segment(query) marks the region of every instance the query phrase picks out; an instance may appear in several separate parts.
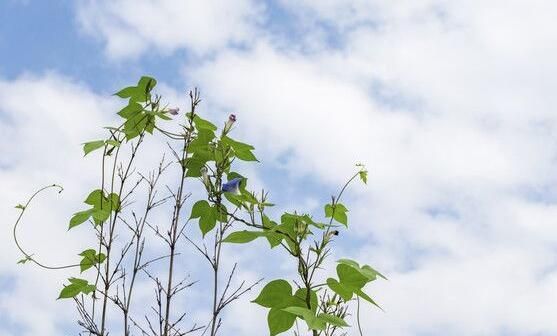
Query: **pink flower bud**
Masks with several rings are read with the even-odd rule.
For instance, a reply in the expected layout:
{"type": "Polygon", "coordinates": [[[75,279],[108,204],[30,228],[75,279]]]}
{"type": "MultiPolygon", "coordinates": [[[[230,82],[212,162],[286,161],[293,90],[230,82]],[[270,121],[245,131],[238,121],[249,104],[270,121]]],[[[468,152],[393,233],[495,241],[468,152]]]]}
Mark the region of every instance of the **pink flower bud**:
{"type": "Polygon", "coordinates": [[[226,123],[225,124],[224,131],[226,132],[230,131],[235,121],[236,123],[236,116],[234,114],[230,114],[228,119],[226,123]]]}

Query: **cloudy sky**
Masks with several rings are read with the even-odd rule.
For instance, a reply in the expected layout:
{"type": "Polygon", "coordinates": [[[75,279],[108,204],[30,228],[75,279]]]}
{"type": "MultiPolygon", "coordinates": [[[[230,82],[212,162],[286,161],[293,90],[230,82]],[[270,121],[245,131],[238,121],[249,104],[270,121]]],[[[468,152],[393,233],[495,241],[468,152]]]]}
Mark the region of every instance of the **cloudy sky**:
{"type": "MultiPolygon", "coordinates": [[[[368,289],[386,311],[366,307],[362,312],[366,335],[557,335],[557,94],[557,43],[556,2],[548,0],[279,0],[275,1],[103,0],[4,0],[0,2],[0,192],[1,205],[0,260],[0,336],[71,334],[75,327],[72,303],[54,300],[68,272],[49,272],[14,264],[20,257],[10,239],[12,224],[18,213],[13,207],[40,186],[58,181],[67,188],[63,195],[45,194],[35,206],[21,232],[27,245],[43,258],[61,263],[73,261],[90,239],[85,231],[66,232],[68,219],[98,179],[95,157],[82,159],[80,143],[102,135],[100,127],[113,122],[120,102],[110,95],[146,73],[159,79],[159,89],[173,105],[186,107],[185,90],[198,86],[203,94],[202,114],[221,121],[232,111],[238,116],[237,137],[255,145],[261,163],[243,168],[255,185],[271,189],[272,198],[285,210],[305,210],[316,214],[360,161],[369,167],[368,186],[354,185],[344,202],[350,207],[350,231],[340,235],[336,255],[356,258],[381,270],[390,280],[371,284],[368,289]]],[[[249,303],[253,293],[228,310],[222,335],[265,335],[265,310],[249,303]]],[[[280,254],[259,252],[266,246],[254,244],[253,251],[233,250],[245,278],[277,277],[268,266],[272,261],[290,272],[280,254]]],[[[193,317],[205,317],[203,306],[187,305],[187,297],[183,301],[193,317]]],[[[153,145],[152,157],[160,155],[153,145]]]]}

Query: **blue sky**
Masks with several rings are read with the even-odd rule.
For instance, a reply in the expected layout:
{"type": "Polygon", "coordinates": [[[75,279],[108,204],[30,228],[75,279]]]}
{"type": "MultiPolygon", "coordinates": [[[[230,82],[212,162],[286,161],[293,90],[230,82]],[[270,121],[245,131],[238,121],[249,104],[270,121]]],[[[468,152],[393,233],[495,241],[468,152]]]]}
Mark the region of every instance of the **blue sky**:
{"type": "MultiPolygon", "coordinates": [[[[368,288],[387,313],[368,307],[362,312],[366,334],[401,335],[557,335],[554,313],[557,300],[557,205],[555,195],[557,188],[557,99],[553,91],[557,84],[557,28],[552,15],[557,8],[551,1],[455,0],[332,0],[272,1],[90,0],[68,1],[8,0],[0,2],[0,171],[3,231],[0,237],[10,237],[10,223],[17,215],[12,207],[41,185],[60,181],[67,189],[62,197],[48,196],[30,215],[22,234],[44,259],[68,261],[92,239],[84,232],[66,233],[65,224],[97,177],[93,159],[82,159],[79,144],[102,134],[100,127],[111,123],[120,103],[110,94],[147,73],[159,79],[159,90],[171,104],[186,109],[185,90],[199,86],[203,95],[202,113],[214,120],[225,120],[230,112],[238,115],[237,137],[254,144],[262,164],[239,166],[256,188],[270,188],[274,200],[285,210],[300,210],[320,214],[323,204],[351,172],[356,162],[366,162],[370,172],[368,186],[356,185],[347,195],[352,228],[340,236],[336,257],[351,257],[377,267],[391,279],[368,288]]],[[[74,331],[72,306],[53,299],[67,275],[16,266],[17,251],[8,240],[0,242],[0,336],[57,335],[74,331]]],[[[263,276],[270,280],[291,267],[286,259],[256,243],[251,251],[231,248],[229,257],[239,259],[242,278],[251,279],[263,276]]],[[[250,294],[227,311],[222,335],[262,335],[265,330],[265,311],[249,303],[250,294]]],[[[200,306],[189,308],[193,318],[203,319],[207,314],[201,292],[192,292],[184,300],[200,306]]],[[[204,267],[200,260],[180,265],[186,270],[204,267]]],[[[137,165],[150,168],[149,156],[137,165]]],[[[149,150],[155,158],[159,152],[154,144],[149,150]]]]}

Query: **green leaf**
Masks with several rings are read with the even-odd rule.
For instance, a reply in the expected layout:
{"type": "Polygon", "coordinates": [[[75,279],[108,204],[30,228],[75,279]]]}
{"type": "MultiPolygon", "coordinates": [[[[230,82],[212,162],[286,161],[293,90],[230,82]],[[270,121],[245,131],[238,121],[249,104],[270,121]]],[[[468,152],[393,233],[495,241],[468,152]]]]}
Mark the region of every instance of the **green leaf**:
{"type": "MultiPolygon", "coordinates": [[[[307,308],[306,297],[307,289],[305,288],[299,288],[294,295],[294,306],[298,306],[302,307],[307,308]]],[[[314,314],[317,310],[318,306],[318,300],[316,292],[312,290],[310,290],[310,302],[311,310],[314,314]]]]}
{"type": "Polygon", "coordinates": [[[58,299],[72,298],[76,296],[80,293],[81,293],[81,288],[83,288],[79,286],[74,284],[70,284],[70,285],[64,287],[60,293],[58,299]]]}
{"type": "Polygon", "coordinates": [[[213,210],[215,213],[218,221],[223,223],[227,223],[228,222],[227,209],[225,205],[221,204],[218,207],[215,203],[215,205],[213,205],[213,210]]]}
{"type": "Polygon", "coordinates": [[[227,136],[223,136],[222,138],[222,142],[228,145],[234,149],[245,150],[253,150],[254,148],[253,146],[248,144],[237,141],[227,136]]]}
{"type": "Polygon", "coordinates": [[[95,265],[103,263],[105,261],[106,257],[103,253],[97,254],[95,249],[88,249],[79,254],[79,255],[83,257],[83,258],[80,263],[80,268],[81,272],[83,272],[88,269],[94,266],[95,265]]]}
{"type": "Polygon", "coordinates": [[[186,159],[185,162],[185,168],[187,169],[186,176],[187,177],[201,177],[201,168],[205,166],[205,165],[208,160],[204,158],[201,158],[199,155],[195,154],[191,157],[186,159]]]}
{"type": "Polygon", "coordinates": [[[293,306],[291,307],[287,307],[282,309],[282,310],[293,314],[302,316],[305,314],[312,314],[312,313],[309,309],[304,307],[293,306]]]}
{"type": "Polygon", "coordinates": [[[163,120],[169,121],[167,120],[171,120],[173,119],[166,114],[162,112],[157,112],[153,114],[157,115],[156,116],[163,120]]]}
{"type": "Polygon", "coordinates": [[[375,274],[375,275],[380,277],[384,279],[385,280],[389,280],[385,276],[370,266],[369,265],[365,265],[361,268],[363,272],[367,272],[365,273],[369,275],[367,276],[371,276],[371,274],[375,274]]]}
{"type": "Polygon", "coordinates": [[[338,264],[336,269],[339,277],[339,281],[344,285],[348,287],[360,289],[368,282],[368,278],[366,277],[353,267],[345,264],[338,264]]]}
{"type": "Polygon", "coordinates": [[[344,264],[352,267],[353,268],[365,277],[366,277],[368,282],[370,281],[374,281],[377,277],[377,273],[373,272],[370,267],[368,266],[370,269],[367,269],[361,268],[357,262],[353,260],[349,259],[341,259],[337,261],[340,264],[344,264]]]}
{"type": "Polygon", "coordinates": [[[19,264],[25,264],[27,262],[32,260],[31,256],[26,256],[26,257],[21,259],[16,263],[19,264]]]}
{"type": "Polygon", "coordinates": [[[257,161],[256,157],[255,157],[251,151],[255,148],[248,144],[243,143],[232,139],[226,136],[223,136],[221,141],[225,144],[233,148],[236,157],[241,160],[246,161],[257,161]]]}
{"type": "Polygon", "coordinates": [[[146,128],[151,116],[150,116],[144,112],[142,112],[133,116],[126,120],[123,130],[125,134],[128,141],[140,135],[146,128]]]}
{"type": "Polygon", "coordinates": [[[328,286],[331,290],[337,294],[345,301],[349,301],[353,296],[353,292],[351,289],[347,288],[336,280],[332,278],[328,278],[326,282],[328,286]]]}
{"type": "Polygon", "coordinates": [[[155,121],[156,119],[154,115],[152,114],[148,114],[146,124],[144,129],[148,132],[148,133],[153,134],[154,129],[155,125],[155,121]]]}
{"type": "Polygon", "coordinates": [[[69,229],[73,229],[72,228],[81,224],[88,220],[91,216],[93,212],[93,209],[88,209],[90,210],[87,210],[75,213],[70,220],[69,227],[69,229]]]}
{"type": "Polygon", "coordinates": [[[156,79],[153,78],[149,76],[142,76],[139,81],[137,87],[143,93],[147,93],[151,92],[154,87],[155,87],[157,83],[156,79]]]}
{"type": "Polygon", "coordinates": [[[360,289],[356,289],[354,292],[356,295],[371,303],[376,306],[380,309],[383,310],[375,301],[360,289]]]}
{"type": "MultiPolygon", "coordinates": [[[[192,208],[190,219],[199,218],[199,226],[204,237],[207,232],[210,232],[215,226],[218,218],[219,212],[216,206],[214,207],[210,206],[208,202],[204,200],[199,200],[201,201],[196,202],[192,208]]],[[[223,215],[221,210],[221,220],[223,220],[225,215],[223,215]]]]}
{"type": "Polygon", "coordinates": [[[100,148],[104,146],[105,145],[105,141],[103,140],[97,140],[95,141],[87,142],[83,144],[83,146],[84,156],[85,156],[91,152],[100,148]]]}
{"type": "Polygon", "coordinates": [[[95,290],[95,286],[88,284],[87,280],[75,278],[69,278],[70,285],[65,286],[60,293],[58,299],[72,298],[76,296],[81,293],[85,294],[89,294],[95,290]]]}
{"type": "Polygon", "coordinates": [[[313,312],[307,308],[299,307],[288,307],[281,310],[300,316],[305,320],[307,325],[310,330],[321,330],[325,329],[326,325],[324,321],[319,318],[315,316],[313,312]]]}
{"type": "Polygon", "coordinates": [[[14,207],[17,209],[25,210],[25,206],[21,204],[19,204],[14,207]]]}
{"type": "Polygon", "coordinates": [[[217,126],[207,120],[203,119],[197,115],[195,115],[193,120],[196,128],[198,130],[206,130],[215,131],[217,130],[217,126]]]}
{"type": "Polygon", "coordinates": [[[88,281],[84,279],[75,278],[71,278],[67,280],[69,280],[71,284],[80,285],[78,286],[83,286],[87,285],[88,281]]]}
{"type": "Polygon", "coordinates": [[[363,170],[359,172],[359,176],[361,180],[362,180],[364,184],[367,184],[367,178],[368,172],[364,170],[363,170]]]}
{"type": "Polygon", "coordinates": [[[350,259],[344,258],[345,259],[341,259],[337,260],[337,263],[341,264],[345,264],[353,267],[357,269],[359,269],[360,268],[358,262],[355,261],[350,259]]]}
{"type": "Polygon", "coordinates": [[[193,205],[190,217],[190,219],[199,218],[210,211],[210,206],[208,202],[204,200],[199,200],[201,201],[198,201],[193,205]]]}
{"type": "Polygon", "coordinates": [[[210,207],[208,212],[204,213],[199,220],[199,226],[202,232],[203,237],[215,227],[216,225],[218,213],[216,208],[212,207],[210,207]]]}
{"type": "Polygon", "coordinates": [[[252,301],[264,307],[271,308],[282,308],[286,307],[290,304],[292,295],[292,287],[286,280],[280,279],[269,282],[262,290],[256,299],[252,301]]]}
{"type": "Polygon", "coordinates": [[[137,87],[133,86],[129,86],[113,94],[121,98],[128,98],[134,95],[137,91],[137,87]]]}
{"type": "Polygon", "coordinates": [[[225,192],[224,195],[227,200],[231,203],[237,207],[241,207],[243,206],[243,202],[245,202],[243,195],[237,195],[229,192],[225,192]]]}
{"type": "Polygon", "coordinates": [[[265,236],[264,232],[256,231],[248,231],[244,230],[242,231],[234,232],[232,233],[223,240],[223,242],[232,243],[236,243],[241,244],[250,242],[260,237],[265,236]]]}
{"type": "Polygon", "coordinates": [[[96,189],[89,194],[84,202],[84,203],[92,206],[95,208],[102,208],[104,204],[105,206],[106,204],[106,198],[103,193],[101,189],[96,189]]]}
{"type": "Polygon", "coordinates": [[[235,156],[239,159],[243,161],[258,161],[255,155],[249,150],[235,150],[235,156]]]}
{"type": "Polygon", "coordinates": [[[108,200],[110,201],[111,207],[112,210],[115,211],[120,209],[120,199],[118,194],[116,193],[112,193],[108,195],[108,200]]]}
{"type": "Polygon", "coordinates": [[[337,204],[329,204],[325,205],[325,216],[328,218],[333,217],[333,219],[342,224],[346,226],[347,226],[347,217],[346,212],[348,212],[348,210],[344,205],[340,203],[335,203],[337,204]]]}
{"type": "Polygon", "coordinates": [[[108,145],[115,146],[113,147],[118,147],[122,144],[120,142],[112,139],[109,139],[108,141],[107,139],[105,143],[108,145]]]}
{"type": "Polygon", "coordinates": [[[199,200],[201,201],[196,202],[192,208],[190,219],[199,218],[199,226],[202,232],[203,236],[207,233],[211,231],[215,226],[218,218],[219,212],[217,208],[210,206],[208,202],[204,200],[199,200]]]}
{"type": "Polygon", "coordinates": [[[131,102],[131,103],[119,111],[117,114],[121,116],[122,118],[127,119],[131,118],[135,116],[143,111],[143,106],[140,104],[135,102],[131,102]]]}
{"type": "Polygon", "coordinates": [[[341,327],[349,327],[349,325],[341,318],[337,316],[330,314],[322,313],[318,315],[320,319],[331,325],[341,327]]]}
{"type": "MultiPolygon", "coordinates": [[[[266,231],[266,237],[269,243],[271,248],[273,248],[279,245],[282,241],[284,237],[282,234],[278,233],[273,230],[268,230],[270,231],[266,231]]],[[[270,220],[268,216],[264,215],[263,214],[262,220],[263,222],[263,226],[269,229],[272,229],[278,225],[275,222],[270,220]]]]}
{"type": "Polygon", "coordinates": [[[378,276],[386,280],[388,280],[386,277],[376,270],[370,266],[369,265],[365,265],[361,267],[359,265],[356,261],[349,259],[340,259],[336,262],[351,266],[361,273],[364,276],[370,281],[374,281],[376,278],[378,276]]]}
{"type": "Polygon", "coordinates": [[[273,308],[269,311],[267,321],[268,319],[268,323],[270,334],[270,336],[274,336],[287,331],[293,326],[296,319],[296,315],[286,312],[278,308],[273,308]]]}
{"type": "Polygon", "coordinates": [[[281,234],[276,232],[271,231],[267,231],[265,235],[269,243],[271,248],[273,248],[280,245],[280,244],[284,238],[285,237],[281,234]]]}
{"type": "Polygon", "coordinates": [[[208,146],[215,137],[215,133],[209,129],[198,129],[197,135],[194,140],[190,143],[189,149],[193,152],[197,152],[199,149],[208,150],[210,150],[208,146]]]}
{"type": "Polygon", "coordinates": [[[111,211],[107,208],[102,209],[98,208],[94,208],[92,212],[92,216],[95,221],[96,224],[99,224],[106,221],[110,216],[111,211]]]}
{"type": "Polygon", "coordinates": [[[81,291],[83,293],[87,295],[95,291],[96,289],[95,285],[91,284],[92,285],[87,285],[82,288],[81,291]]]}

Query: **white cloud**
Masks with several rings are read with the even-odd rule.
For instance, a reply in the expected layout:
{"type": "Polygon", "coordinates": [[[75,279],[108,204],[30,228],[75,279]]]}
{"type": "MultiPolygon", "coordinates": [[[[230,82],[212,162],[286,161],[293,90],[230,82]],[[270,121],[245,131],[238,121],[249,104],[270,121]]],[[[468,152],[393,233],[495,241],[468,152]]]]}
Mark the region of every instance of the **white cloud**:
{"type": "MultiPolygon", "coordinates": [[[[336,187],[351,172],[353,162],[367,162],[370,172],[368,188],[354,187],[346,200],[351,209],[351,232],[341,235],[340,254],[351,255],[384,271],[392,280],[369,287],[386,312],[364,308],[365,333],[390,335],[441,334],[461,335],[557,333],[553,316],[557,279],[555,268],[556,220],[557,207],[551,190],[557,186],[557,114],[554,110],[557,67],[554,61],[557,54],[553,4],[546,1],[353,1],[282,1],[283,5],[305,23],[308,36],[293,37],[291,49],[258,29],[262,9],[247,1],[223,4],[168,1],[80,2],[79,19],[86,31],[105,41],[108,55],[115,58],[139,55],[153,47],[166,54],[182,48],[210,57],[189,68],[187,78],[200,83],[210,115],[224,118],[229,112],[237,113],[239,138],[255,144],[262,162],[286,170],[292,182],[312,176],[319,182],[336,187]],[[337,34],[338,42],[329,48],[323,23],[337,34]],[[248,45],[243,51],[227,47],[236,42],[248,45]],[[342,244],[353,240],[362,246],[342,244]]],[[[0,83],[0,97],[8,116],[1,124],[3,158],[0,165],[16,169],[20,174],[2,172],[2,182],[21,196],[46,179],[82,180],[86,166],[68,167],[62,158],[80,156],[79,147],[69,146],[93,137],[90,126],[103,122],[100,111],[113,106],[76,84],[55,76],[0,83]],[[57,131],[46,142],[38,127],[54,127],[57,131]],[[77,119],[74,110],[80,110],[88,120],[77,119]],[[77,128],[62,127],[70,121],[79,123],[77,128]],[[37,170],[34,162],[41,162],[45,169],[37,170]]],[[[264,331],[264,310],[243,301],[229,310],[231,321],[225,328],[245,335],[264,331]]],[[[2,270],[21,277],[31,287],[34,275],[8,265],[18,256],[12,251],[0,257],[2,270]]],[[[269,259],[238,253],[248,277],[269,259]]],[[[27,308],[7,299],[1,309],[14,309],[13,318],[28,323],[20,313],[27,308]]],[[[48,249],[38,240],[33,242],[47,257],[63,259],[65,250],[48,249]]],[[[74,206],[65,203],[44,222],[64,221],[62,210],[74,206]]],[[[56,311],[46,294],[35,307],[56,311]]],[[[51,228],[39,227],[42,237],[52,233],[51,228]]],[[[55,292],[59,282],[53,281],[46,293],[55,292]]],[[[276,177],[256,178],[258,186],[276,177]]],[[[15,195],[4,195],[3,202],[10,205],[15,195]]],[[[13,297],[25,294],[19,284],[13,297]]],[[[318,209],[312,198],[307,205],[318,209]]],[[[289,265],[279,258],[283,270],[289,265]]],[[[54,330],[46,318],[43,325],[54,330]]]]}
{"type": "MultiPolygon", "coordinates": [[[[356,187],[349,203],[354,203],[353,229],[358,231],[345,238],[370,242],[357,253],[352,247],[346,251],[388,272],[392,280],[371,289],[388,313],[366,312],[366,333],[401,335],[441,333],[476,335],[505,333],[532,334],[557,332],[550,314],[555,291],[555,204],[547,192],[556,186],[557,116],[553,108],[556,66],[551,60],[557,51],[553,46],[557,31],[547,15],[551,3],[492,2],[485,6],[466,2],[409,3],[356,2],[314,2],[306,19],[338,24],[343,38],[335,48],[309,54],[285,51],[262,39],[252,50],[224,52],[187,76],[200,81],[212,104],[220,110],[237,112],[243,133],[262,150],[265,164],[281,164],[285,156],[289,158],[285,167],[294,175],[311,175],[326,183],[340,183],[356,160],[369,163],[370,173],[369,190],[356,187]],[[356,20],[367,13],[377,26],[364,27],[356,20]],[[355,18],[332,8],[361,8],[355,18]],[[370,14],[367,5],[380,9],[370,14]]],[[[292,2],[292,11],[309,9],[292,2]]]]}
{"type": "Polygon", "coordinates": [[[24,76],[12,81],[0,80],[0,99],[4,102],[0,108],[0,150],[2,154],[0,161],[0,179],[4,189],[0,196],[4,215],[1,236],[8,238],[2,245],[0,256],[0,273],[4,279],[10,279],[6,289],[1,287],[0,316],[24,329],[17,335],[59,335],[60,326],[72,324],[74,320],[72,303],[55,300],[63,282],[71,274],[66,271],[45,271],[29,265],[15,265],[22,256],[9,239],[13,223],[19,211],[13,207],[19,202],[24,202],[31,193],[41,186],[53,183],[62,183],[67,189],[60,195],[53,191],[43,193],[27,212],[19,230],[22,245],[31,253],[35,253],[38,259],[48,264],[62,265],[75,262],[77,253],[81,252],[91,240],[81,230],[67,232],[68,217],[76,208],[85,191],[84,185],[93,183],[94,172],[86,160],[79,160],[82,156],[81,143],[98,135],[97,129],[89,126],[106,124],[109,119],[103,112],[114,106],[111,102],[96,95],[80,84],[55,74],[50,74],[42,77],[24,76]],[[73,164],[67,164],[70,157],[76,158],[73,164]]]}
{"type": "Polygon", "coordinates": [[[261,8],[252,0],[228,1],[191,1],[169,0],[158,1],[146,0],[90,1],[84,0],[78,4],[78,21],[87,33],[102,40],[106,45],[106,52],[110,57],[117,58],[138,57],[144,53],[167,54],[184,47],[198,55],[203,55],[226,47],[233,44],[248,44],[256,35],[254,28],[258,25],[261,8]]]}
{"type": "MultiPolygon", "coordinates": [[[[50,271],[38,268],[31,264],[17,265],[22,256],[11,240],[13,223],[19,211],[14,206],[25,201],[38,187],[56,182],[64,185],[65,191],[59,195],[53,190],[41,194],[27,211],[18,231],[22,246],[38,260],[48,265],[61,265],[74,264],[78,259],[77,254],[94,244],[92,233],[82,227],[67,231],[68,220],[72,213],[82,209],[82,201],[87,193],[98,185],[99,171],[98,158],[93,153],[84,158],[80,143],[103,136],[102,125],[115,125],[115,112],[118,107],[117,99],[97,95],[84,85],[57,74],[50,74],[43,76],[23,76],[14,80],[0,80],[0,98],[4,102],[0,109],[0,149],[4,155],[0,159],[0,181],[5,188],[0,197],[5,215],[1,236],[6,238],[0,252],[0,314],[2,327],[23,336],[40,334],[46,336],[68,333],[77,328],[75,311],[71,301],[54,300],[69,276],[87,277],[72,270],[50,271]]],[[[176,278],[191,274],[190,281],[201,281],[175,300],[179,308],[197,321],[187,320],[184,326],[207,322],[207,309],[210,305],[204,282],[209,280],[210,269],[204,258],[192,247],[183,241],[179,252],[189,255],[176,265],[176,278]]],[[[144,153],[137,158],[135,168],[144,174],[156,166],[163,151],[169,156],[164,139],[145,140],[144,153]]],[[[138,279],[133,314],[139,321],[153,302],[152,281],[143,276],[138,279]]],[[[244,264],[264,266],[259,254],[241,253],[230,246],[225,257],[230,258],[223,269],[228,271],[235,260],[244,260],[244,264]]],[[[185,98],[162,82],[159,87],[166,100],[185,111],[185,98]]],[[[171,207],[169,203],[170,208],[158,209],[151,216],[153,223],[163,228],[171,207]]],[[[146,258],[163,250],[160,240],[150,237],[146,245],[146,258]]],[[[234,285],[243,279],[250,283],[259,277],[240,267],[234,285]]],[[[189,179],[187,190],[194,193],[193,199],[200,197],[201,183],[189,179]]],[[[163,177],[160,185],[173,187],[176,176],[171,167],[169,176],[163,177]]],[[[120,324],[120,312],[115,309],[110,315],[109,323],[120,324]]],[[[255,186],[264,186],[255,172],[250,175],[250,183],[255,186]]],[[[190,230],[193,237],[200,237],[197,223],[192,223],[190,230]]],[[[227,328],[243,328],[241,323],[226,323],[227,328]]],[[[166,270],[166,265],[160,264],[152,267],[166,270]]],[[[189,208],[185,207],[183,217],[188,218],[189,208]]],[[[161,186],[161,198],[166,189],[161,186]]]]}

